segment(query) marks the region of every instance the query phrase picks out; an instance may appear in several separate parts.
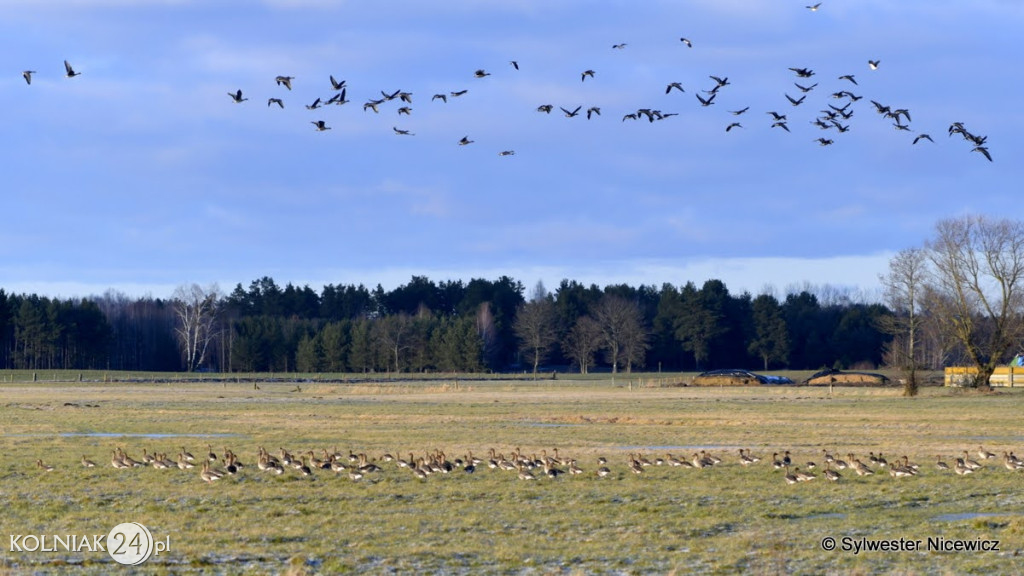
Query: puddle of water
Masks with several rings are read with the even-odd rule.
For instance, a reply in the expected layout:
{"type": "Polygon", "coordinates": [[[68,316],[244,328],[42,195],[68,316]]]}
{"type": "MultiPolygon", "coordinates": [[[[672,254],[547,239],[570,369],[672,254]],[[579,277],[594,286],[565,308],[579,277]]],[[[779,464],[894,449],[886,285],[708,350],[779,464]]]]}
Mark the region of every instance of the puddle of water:
{"type": "Polygon", "coordinates": [[[994,517],[1019,516],[1021,514],[1009,513],[953,513],[936,516],[933,519],[937,521],[955,521],[970,520],[979,518],[994,517]]]}
{"type": "Polygon", "coordinates": [[[82,433],[72,432],[70,433],[57,433],[53,434],[47,433],[7,434],[4,436],[13,437],[48,437],[52,436],[63,437],[86,437],[109,438],[119,438],[123,437],[130,438],[162,439],[173,438],[221,438],[238,437],[242,434],[226,433],[124,433],[100,432],[84,432],[82,433]]]}
{"type": "Polygon", "coordinates": [[[847,516],[847,514],[841,513],[823,513],[819,514],[807,516],[803,519],[845,519],[847,516]]]}

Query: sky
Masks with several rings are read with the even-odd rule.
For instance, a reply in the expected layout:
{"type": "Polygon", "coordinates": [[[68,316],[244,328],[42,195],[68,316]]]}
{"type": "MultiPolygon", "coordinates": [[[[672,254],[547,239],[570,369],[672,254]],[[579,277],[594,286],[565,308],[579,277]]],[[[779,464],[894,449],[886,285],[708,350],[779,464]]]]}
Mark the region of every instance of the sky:
{"type": "Polygon", "coordinates": [[[112,291],[166,298],[181,284],[219,285],[224,292],[267,275],[281,285],[363,284],[393,289],[418,274],[436,281],[511,276],[529,287],[542,280],[551,290],[564,278],[595,284],[661,285],[721,279],[734,294],[825,283],[871,293],[895,252],[924,244],[939,220],[971,214],[1024,218],[1019,31],[1024,29],[1024,3],[1014,0],[825,0],[812,12],[804,0],[474,0],[361,2],[342,0],[3,0],[0,4],[0,215],[0,287],[9,292],[80,298],[112,291]],[[826,110],[847,106],[846,133],[812,124],[826,110]],[[947,135],[953,121],[986,140],[991,163],[960,135],[947,135]],[[335,95],[329,77],[345,82],[347,104],[305,108],[335,95]],[[878,112],[872,102],[910,112],[903,130],[878,112]],[[374,113],[363,104],[401,89],[413,102],[384,101],[374,113]],[[656,121],[623,119],[642,108],[675,114],[656,121]],[[701,105],[718,83],[711,76],[727,79],[709,106],[701,105]],[[787,116],[787,131],[774,126],[770,110],[787,116]],[[291,90],[274,82],[277,76],[292,76],[291,90]],[[790,68],[808,68],[815,75],[801,79],[790,68]],[[65,78],[65,59],[81,75],[65,78]],[[846,90],[861,99],[831,96],[846,90]]]}

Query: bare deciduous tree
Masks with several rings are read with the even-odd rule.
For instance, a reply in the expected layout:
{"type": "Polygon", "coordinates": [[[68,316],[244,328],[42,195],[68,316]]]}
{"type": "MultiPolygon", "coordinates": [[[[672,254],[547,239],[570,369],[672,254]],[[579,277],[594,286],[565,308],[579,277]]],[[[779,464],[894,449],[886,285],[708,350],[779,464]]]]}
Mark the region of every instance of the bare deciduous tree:
{"type": "Polygon", "coordinates": [[[931,268],[928,284],[934,296],[929,303],[937,320],[946,332],[955,336],[970,361],[978,370],[974,386],[986,386],[997,364],[1006,360],[1011,348],[1019,345],[1024,332],[1024,323],[1021,316],[1024,311],[1024,223],[1004,219],[994,220],[981,216],[968,216],[940,221],[936,227],[936,236],[924,246],[931,268]]]}
{"type": "Polygon", "coordinates": [[[636,303],[617,296],[606,295],[598,302],[592,314],[602,334],[602,344],[613,373],[617,373],[620,362],[625,359],[623,354],[627,346],[633,349],[634,355],[642,349],[646,351],[646,333],[642,327],[642,316],[636,303]]]}
{"type": "Polygon", "coordinates": [[[202,366],[205,361],[208,348],[216,333],[215,326],[218,317],[221,294],[218,286],[214,283],[205,289],[194,283],[189,286],[178,286],[172,296],[173,305],[177,319],[175,332],[182,350],[186,371],[191,372],[202,366]]]}
{"type": "Polygon", "coordinates": [[[587,374],[593,362],[594,354],[601,346],[601,331],[598,323],[588,316],[580,316],[569,331],[562,345],[562,349],[567,357],[577,363],[581,374],[587,374]]]}
{"type": "Polygon", "coordinates": [[[520,348],[526,355],[528,360],[532,365],[532,370],[535,378],[537,373],[539,364],[546,359],[551,348],[557,339],[556,324],[556,313],[553,302],[545,297],[521,304],[512,328],[520,342],[520,348]]]}
{"type": "Polygon", "coordinates": [[[888,355],[890,363],[904,372],[904,396],[916,396],[918,392],[917,370],[921,364],[918,346],[921,328],[924,318],[921,313],[925,279],[927,268],[927,259],[925,251],[920,249],[908,249],[897,253],[889,263],[889,272],[880,278],[884,291],[886,302],[892,313],[882,318],[880,328],[885,332],[894,336],[888,355]]]}

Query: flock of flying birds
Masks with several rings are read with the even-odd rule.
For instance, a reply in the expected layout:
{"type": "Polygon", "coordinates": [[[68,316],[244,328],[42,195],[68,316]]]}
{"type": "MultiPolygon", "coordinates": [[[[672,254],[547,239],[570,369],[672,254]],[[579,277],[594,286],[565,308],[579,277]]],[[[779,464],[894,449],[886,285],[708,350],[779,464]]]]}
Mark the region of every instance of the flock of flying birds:
{"type": "MultiPolygon", "coordinates": [[[[855,104],[865,96],[854,93],[860,87],[854,74],[843,74],[836,78],[843,83],[842,89],[830,93],[832,101],[810,122],[825,134],[812,140],[822,146],[835,144],[835,138],[850,131],[855,104]]],[[[807,98],[820,84],[813,80],[817,72],[805,67],[789,67],[795,76],[792,88],[783,92],[786,101],[780,100],[780,106],[792,109],[807,105],[807,98]]],[[[396,113],[399,118],[412,115],[413,92],[398,90],[380,90],[380,96],[371,96],[362,105],[363,111],[379,114],[387,103],[397,102],[396,113]]],[[[929,134],[911,130],[911,114],[908,109],[891,106],[869,99],[878,115],[890,121],[896,131],[914,133],[911,144],[916,145],[923,141],[934,142],[929,134]]],[[[349,103],[347,82],[329,75],[331,95],[318,97],[303,106],[310,111],[320,111],[329,106],[341,106],[349,103]]],[[[953,122],[948,129],[948,136],[958,134],[972,146],[971,151],[979,153],[991,162],[992,156],[987,145],[987,137],[970,132],[962,122],[953,122]]],[[[727,76],[710,75],[713,86],[692,91],[701,108],[712,107],[721,91],[732,84],[727,76]]],[[[651,123],[678,116],[679,112],[665,112],[650,106],[624,112],[621,122],[646,120],[651,123]]],[[[601,107],[577,105],[568,107],[558,106],[565,117],[571,119],[581,117],[591,120],[601,116],[601,107]]],[[[765,112],[770,116],[770,128],[791,132],[788,115],[775,110],[765,112]]],[[[743,129],[740,119],[750,111],[750,106],[728,111],[732,117],[724,132],[743,129]]],[[[430,101],[446,104],[467,94],[467,87],[445,93],[432,94],[430,101]]],[[[687,91],[682,82],[672,80],[664,87],[664,95],[683,94],[687,91]]],[[[295,76],[279,75],[274,78],[276,86],[291,93],[295,76]]],[[[284,109],[286,104],[282,94],[267,98],[267,107],[284,109]]],[[[249,101],[241,88],[227,93],[233,103],[240,104],[249,101]]],[[[325,119],[311,119],[310,123],[317,132],[332,130],[325,119]]],[[[556,105],[543,102],[535,108],[538,113],[552,114],[556,105]]],[[[580,82],[596,78],[598,73],[591,68],[580,72],[580,82]]],[[[392,129],[397,136],[416,136],[411,130],[394,125],[392,129]]],[[[493,75],[485,69],[477,69],[471,76],[479,81],[493,75]]],[[[80,75],[65,59],[66,78],[73,78],[80,75]]],[[[870,71],[878,71],[881,61],[868,59],[867,63],[870,71]]],[[[689,38],[680,37],[680,45],[692,50],[694,44],[689,38]]],[[[466,135],[456,142],[460,146],[467,146],[475,142],[466,135]]],[[[31,84],[34,70],[23,71],[25,82],[31,84]]],[[[611,46],[612,50],[624,50],[628,43],[618,43],[611,46]]],[[[508,149],[499,152],[499,156],[514,156],[516,151],[508,149]]],[[[814,13],[822,8],[820,3],[805,6],[814,13]]],[[[509,60],[509,66],[516,71],[520,70],[519,61],[509,60]]]]}

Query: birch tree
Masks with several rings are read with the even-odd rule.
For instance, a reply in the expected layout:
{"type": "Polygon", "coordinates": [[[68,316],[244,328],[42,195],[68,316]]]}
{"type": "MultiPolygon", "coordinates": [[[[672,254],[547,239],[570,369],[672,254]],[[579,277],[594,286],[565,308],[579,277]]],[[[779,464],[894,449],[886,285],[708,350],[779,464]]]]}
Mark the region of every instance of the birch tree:
{"type": "Polygon", "coordinates": [[[214,283],[205,289],[194,283],[188,286],[184,285],[177,287],[172,296],[173,306],[176,317],[175,331],[184,361],[186,371],[193,372],[204,364],[210,344],[216,333],[215,327],[219,312],[221,297],[219,287],[214,283]]]}

